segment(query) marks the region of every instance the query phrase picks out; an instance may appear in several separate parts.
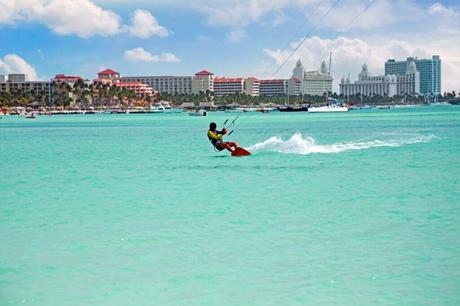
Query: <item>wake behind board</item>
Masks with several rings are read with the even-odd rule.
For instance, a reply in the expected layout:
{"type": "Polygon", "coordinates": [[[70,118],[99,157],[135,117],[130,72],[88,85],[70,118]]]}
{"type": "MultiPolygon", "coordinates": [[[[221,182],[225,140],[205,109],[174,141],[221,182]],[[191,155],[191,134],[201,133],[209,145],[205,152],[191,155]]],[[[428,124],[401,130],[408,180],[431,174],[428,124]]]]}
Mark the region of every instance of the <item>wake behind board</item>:
{"type": "Polygon", "coordinates": [[[239,157],[242,156],[246,156],[251,155],[251,153],[245,149],[240,147],[238,147],[230,154],[233,156],[239,157]]]}

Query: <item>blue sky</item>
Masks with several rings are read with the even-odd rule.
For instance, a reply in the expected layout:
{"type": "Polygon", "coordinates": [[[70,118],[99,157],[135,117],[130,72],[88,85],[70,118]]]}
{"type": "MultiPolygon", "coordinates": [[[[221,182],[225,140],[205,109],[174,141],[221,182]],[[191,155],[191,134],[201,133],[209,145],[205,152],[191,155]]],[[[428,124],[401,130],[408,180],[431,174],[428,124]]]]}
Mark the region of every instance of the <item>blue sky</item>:
{"type": "Polygon", "coordinates": [[[443,62],[443,90],[460,90],[460,7],[457,1],[399,0],[260,0],[192,1],[170,0],[149,1],[139,0],[126,1],[118,0],[0,0],[0,73],[27,72],[32,78],[48,79],[59,73],[78,75],[91,79],[103,68],[112,68],[124,75],[190,75],[202,69],[207,69],[221,76],[289,77],[295,62],[300,58],[308,70],[317,70],[321,62],[332,52],[332,72],[336,89],[340,78],[349,74],[353,80],[365,62],[372,74],[382,74],[386,58],[403,59],[408,56],[429,57],[433,54],[439,54],[443,62]],[[274,73],[302,39],[309,36],[276,76],[274,73]]]}

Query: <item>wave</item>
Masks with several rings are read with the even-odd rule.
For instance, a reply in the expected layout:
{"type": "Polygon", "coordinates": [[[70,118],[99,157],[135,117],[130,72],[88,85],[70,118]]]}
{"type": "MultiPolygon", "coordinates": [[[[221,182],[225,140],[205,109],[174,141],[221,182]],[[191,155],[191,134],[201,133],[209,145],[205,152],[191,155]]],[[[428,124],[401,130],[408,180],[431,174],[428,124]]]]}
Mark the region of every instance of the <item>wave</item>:
{"type": "Polygon", "coordinates": [[[434,135],[425,135],[413,136],[408,138],[396,139],[379,140],[338,143],[327,145],[316,144],[316,140],[311,137],[304,137],[299,133],[295,133],[291,138],[285,141],[280,136],[273,136],[266,140],[260,143],[256,143],[247,149],[252,152],[263,151],[268,151],[289,154],[297,154],[306,155],[316,153],[337,153],[354,150],[361,150],[376,147],[397,147],[409,144],[429,142],[434,138],[434,135]]]}

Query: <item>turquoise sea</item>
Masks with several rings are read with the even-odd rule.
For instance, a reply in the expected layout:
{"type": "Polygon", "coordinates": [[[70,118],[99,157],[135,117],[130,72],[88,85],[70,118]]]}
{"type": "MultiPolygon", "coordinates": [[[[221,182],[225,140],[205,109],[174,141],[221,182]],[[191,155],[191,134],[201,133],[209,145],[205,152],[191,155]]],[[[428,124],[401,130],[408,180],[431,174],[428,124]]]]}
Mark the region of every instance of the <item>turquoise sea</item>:
{"type": "Polygon", "coordinates": [[[228,138],[253,151],[250,157],[238,158],[214,151],[206,138],[208,123],[213,120],[219,125],[236,114],[210,113],[208,117],[193,117],[183,114],[47,116],[29,120],[15,116],[4,117],[0,122],[0,305],[460,305],[460,106],[405,109],[354,111],[334,114],[283,113],[243,114],[238,118],[235,132],[228,138]]]}

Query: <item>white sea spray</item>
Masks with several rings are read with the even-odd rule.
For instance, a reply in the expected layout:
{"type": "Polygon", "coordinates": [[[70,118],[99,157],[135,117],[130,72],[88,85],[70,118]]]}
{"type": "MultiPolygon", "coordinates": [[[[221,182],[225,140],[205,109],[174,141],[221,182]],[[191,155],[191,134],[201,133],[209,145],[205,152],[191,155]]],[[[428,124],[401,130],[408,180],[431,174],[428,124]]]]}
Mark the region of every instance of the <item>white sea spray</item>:
{"type": "Polygon", "coordinates": [[[434,137],[434,135],[420,135],[383,140],[379,139],[368,141],[355,141],[330,144],[317,144],[315,139],[308,136],[304,136],[300,133],[295,133],[287,141],[278,136],[273,136],[262,142],[254,144],[247,149],[252,152],[263,151],[268,151],[289,154],[297,154],[306,155],[316,153],[321,153],[325,154],[330,153],[337,153],[355,150],[361,150],[376,147],[398,147],[404,145],[417,143],[430,142],[434,137]]]}

